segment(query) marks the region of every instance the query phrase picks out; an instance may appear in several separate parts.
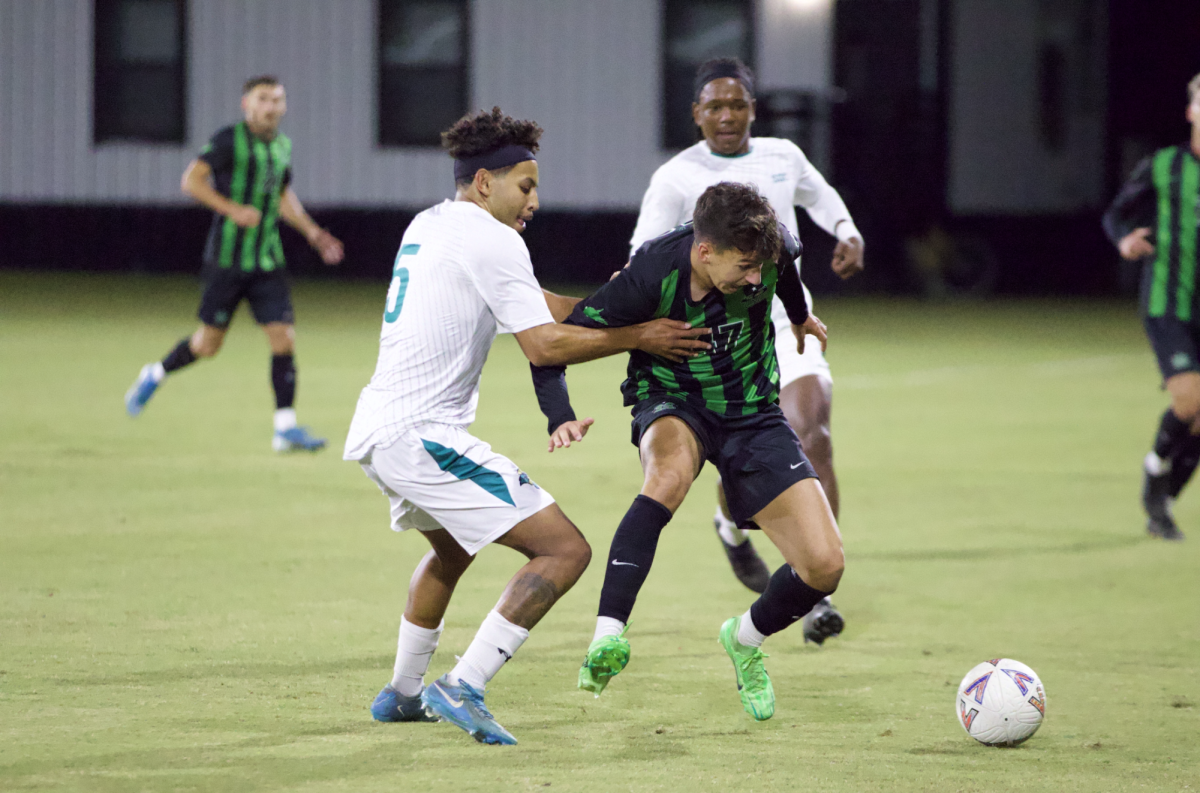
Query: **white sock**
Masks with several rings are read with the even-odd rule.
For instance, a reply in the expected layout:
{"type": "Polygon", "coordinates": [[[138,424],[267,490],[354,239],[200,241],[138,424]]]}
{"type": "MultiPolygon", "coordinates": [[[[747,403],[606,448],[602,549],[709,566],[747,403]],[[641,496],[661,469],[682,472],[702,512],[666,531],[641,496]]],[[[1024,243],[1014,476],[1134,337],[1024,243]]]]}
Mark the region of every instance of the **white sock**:
{"type": "Polygon", "coordinates": [[[625,623],[614,618],[604,617],[598,617],[595,632],[593,638],[593,642],[602,637],[607,636],[619,636],[625,628],[625,623]]]}
{"type": "Polygon", "coordinates": [[[274,414],[274,427],[276,432],[283,432],[291,429],[297,426],[296,411],[292,408],[282,408],[276,410],[274,414]]]}
{"type": "Polygon", "coordinates": [[[444,621],[435,629],[428,629],[412,624],[402,617],[399,632],[397,653],[391,686],[401,694],[409,697],[419,695],[424,687],[423,678],[435,651],[444,626],[444,621]]]}
{"type": "Polygon", "coordinates": [[[154,363],[150,374],[155,383],[159,383],[164,379],[167,374],[160,360],[159,362],[154,363]]]}
{"type": "Polygon", "coordinates": [[[726,517],[718,505],[714,518],[717,525],[717,530],[723,542],[732,547],[738,546],[745,542],[749,536],[747,531],[739,528],[730,520],[726,517]]]}
{"type": "Polygon", "coordinates": [[[510,622],[494,610],[487,615],[475,637],[448,676],[450,684],[457,684],[461,681],[465,681],[478,691],[484,691],[488,682],[495,676],[503,665],[513,656],[530,634],[527,630],[510,622]]]}
{"type": "Polygon", "coordinates": [[[737,641],[744,646],[753,647],[761,647],[766,638],[754,625],[749,609],[741,616],[737,637],[737,641]]]}

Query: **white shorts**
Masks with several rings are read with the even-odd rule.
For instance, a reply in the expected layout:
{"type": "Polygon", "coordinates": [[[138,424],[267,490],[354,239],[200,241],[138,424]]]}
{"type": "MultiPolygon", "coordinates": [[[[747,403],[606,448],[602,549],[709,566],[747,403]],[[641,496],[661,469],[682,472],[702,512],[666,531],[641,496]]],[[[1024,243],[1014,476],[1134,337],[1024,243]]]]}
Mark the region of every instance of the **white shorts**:
{"type": "MultiPolygon", "coordinates": [[[[800,354],[796,348],[796,339],[781,300],[777,297],[773,300],[772,315],[776,336],[776,348],[780,372],[780,389],[803,377],[813,375],[820,377],[826,381],[832,383],[832,375],[818,339],[811,335],[806,336],[804,353],[800,354]]],[[[812,296],[805,285],[804,290],[808,308],[812,310],[812,296]]]]}
{"type": "Polygon", "coordinates": [[[383,449],[376,448],[360,461],[364,471],[389,499],[392,530],[399,531],[414,528],[422,532],[444,528],[472,556],[522,521],[554,503],[553,497],[534,483],[509,459],[492,451],[490,445],[470,435],[464,428],[439,424],[425,424],[404,432],[395,443],[383,449]]]}

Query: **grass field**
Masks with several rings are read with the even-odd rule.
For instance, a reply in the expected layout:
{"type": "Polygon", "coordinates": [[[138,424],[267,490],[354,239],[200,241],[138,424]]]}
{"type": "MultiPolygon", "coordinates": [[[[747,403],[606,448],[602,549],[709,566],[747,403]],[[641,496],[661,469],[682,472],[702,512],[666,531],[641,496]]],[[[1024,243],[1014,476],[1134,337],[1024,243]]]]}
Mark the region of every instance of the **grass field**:
{"type": "MultiPolygon", "coordinates": [[[[766,647],[779,699],[776,718],[758,725],[742,712],[716,630],[752,600],[729,572],[711,528],[711,466],[666,532],[632,622],[633,662],[599,700],[574,689],[577,667],[590,638],[604,565],[595,562],[493,683],[488,705],[521,742],[513,748],[480,747],[452,726],[374,724],[366,706],[388,678],[408,578],[426,543],[388,530],[386,500],[340,450],[356,399],[374,365],[383,286],[305,283],[296,287],[300,418],[332,441],[321,455],[278,457],[270,451],[270,395],[266,344],[243,309],[220,356],[171,379],[137,422],[124,416],[120,399],[137,371],[191,329],[198,291],[191,279],[0,274],[0,790],[605,791],[1188,790],[1200,785],[1200,500],[1185,497],[1177,509],[1189,542],[1171,546],[1145,537],[1138,503],[1139,463],[1165,401],[1131,305],[1054,302],[933,305],[893,300],[827,301],[817,311],[829,323],[847,571],[835,601],[847,616],[847,632],[821,649],[804,646],[797,629],[773,638],[766,647]],[[985,748],[964,735],[954,715],[954,688],[972,664],[1003,654],[1031,664],[1047,685],[1047,719],[1038,735],[1017,749],[985,748]]],[[[624,361],[613,359],[575,368],[570,377],[577,410],[598,420],[583,446],[549,456],[525,363],[511,337],[500,338],[486,367],[476,434],[516,460],[558,499],[604,560],[610,536],[641,482],[618,389],[624,361]]],[[[464,648],[521,558],[499,547],[486,549],[459,588],[431,674],[441,675],[464,648]]]]}

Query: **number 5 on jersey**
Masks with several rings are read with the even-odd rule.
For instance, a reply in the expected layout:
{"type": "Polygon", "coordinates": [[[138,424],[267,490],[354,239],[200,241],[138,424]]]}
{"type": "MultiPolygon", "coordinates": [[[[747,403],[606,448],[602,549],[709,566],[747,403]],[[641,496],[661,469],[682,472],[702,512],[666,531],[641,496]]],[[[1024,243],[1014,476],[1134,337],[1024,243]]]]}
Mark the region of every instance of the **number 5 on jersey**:
{"type": "Polygon", "coordinates": [[[395,323],[399,317],[402,309],[409,278],[408,268],[400,266],[400,261],[404,256],[417,254],[420,248],[420,244],[406,244],[401,247],[396,260],[396,264],[386,300],[384,319],[385,323],[395,323]]]}

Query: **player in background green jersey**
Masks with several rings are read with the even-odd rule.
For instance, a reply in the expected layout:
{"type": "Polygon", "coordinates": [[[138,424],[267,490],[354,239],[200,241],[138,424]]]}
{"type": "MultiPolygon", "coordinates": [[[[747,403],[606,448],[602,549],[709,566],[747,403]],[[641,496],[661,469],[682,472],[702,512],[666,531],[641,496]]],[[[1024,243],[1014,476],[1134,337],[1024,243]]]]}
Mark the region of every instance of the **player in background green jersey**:
{"type": "Polygon", "coordinates": [[[203,257],[204,290],[198,314],[202,324],[193,334],[180,341],[161,361],[145,365],[126,396],[126,412],[137,417],[166,376],[202,358],[217,355],[239,302],[247,299],[256,322],[264,329],[271,351],[271,377],[276,403],[273,444],[275,451],[319,450],[326,442],[297,425],[295,412],[296,370],[294,360],[294,317],[278,228],[280,218],[302,234],[327,265],[337,265],[343,258],[342,243],[311,219],[291,186],[291,140],[278,129],[287,109],[285,87],[273,76],[258,76],[245,82],[241,102],[244,120],[217,132],[183,174],[182,191],[212,210],[214,215],[203,257]]]}

